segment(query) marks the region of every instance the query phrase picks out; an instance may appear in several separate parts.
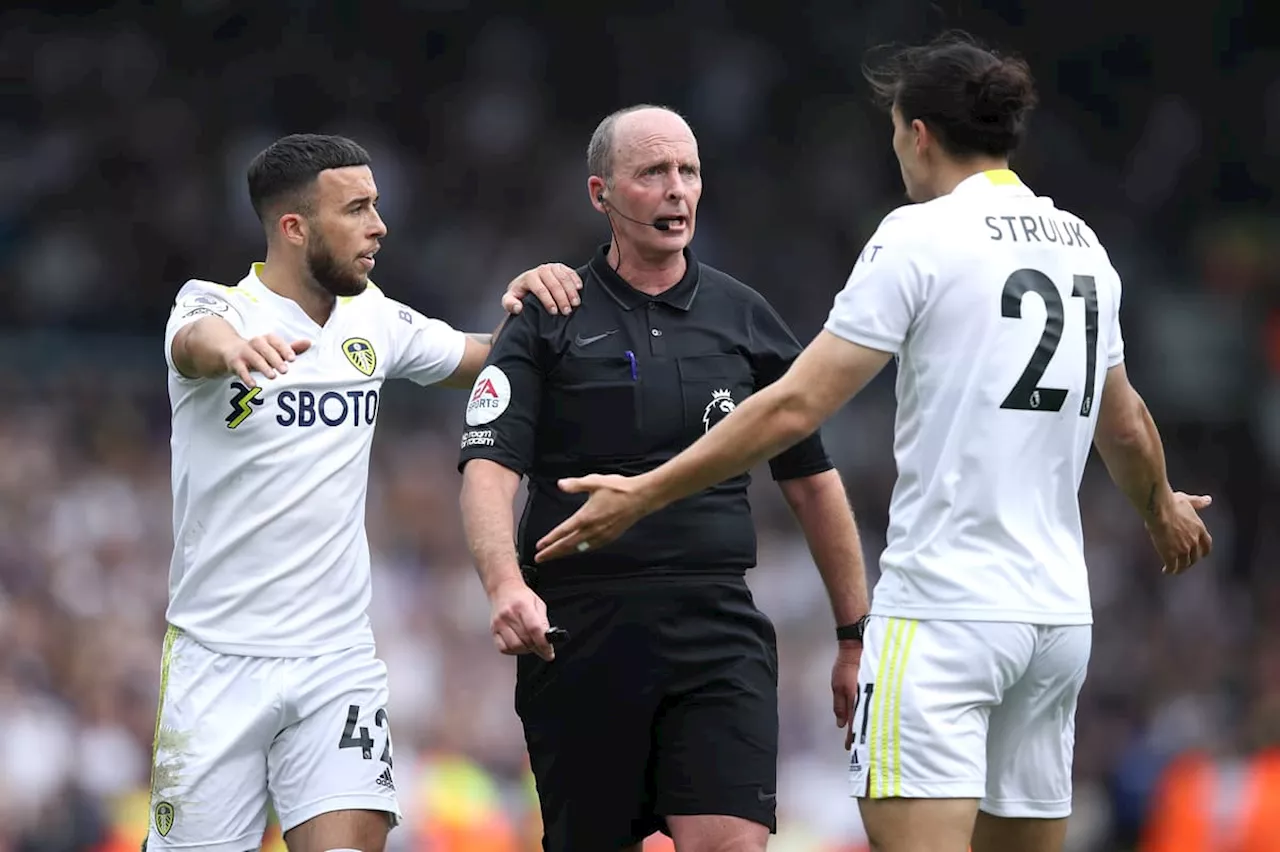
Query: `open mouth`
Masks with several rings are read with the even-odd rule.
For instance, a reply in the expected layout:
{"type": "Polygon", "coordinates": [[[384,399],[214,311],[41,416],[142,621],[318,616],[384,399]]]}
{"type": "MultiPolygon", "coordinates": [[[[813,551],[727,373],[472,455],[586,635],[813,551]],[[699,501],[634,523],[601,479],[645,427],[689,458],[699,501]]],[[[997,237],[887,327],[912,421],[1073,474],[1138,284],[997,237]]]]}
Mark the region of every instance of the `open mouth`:
{"type": "Polygon", "coordinates": [[[680,230],[685,228],[689,222],[686,216],[663,216],[657,218],[657,221],[663,222],[667,224],[669,230],[680,230]]]}

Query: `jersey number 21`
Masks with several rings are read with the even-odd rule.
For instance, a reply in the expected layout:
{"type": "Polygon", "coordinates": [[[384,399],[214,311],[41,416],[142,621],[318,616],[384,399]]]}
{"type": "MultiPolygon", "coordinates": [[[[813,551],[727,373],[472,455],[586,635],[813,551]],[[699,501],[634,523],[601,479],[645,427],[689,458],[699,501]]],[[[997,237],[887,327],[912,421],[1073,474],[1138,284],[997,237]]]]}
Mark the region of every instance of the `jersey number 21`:
{"type": "MultiPolygon", "coordinates": [[[[1022,297],[1031,291],[1040,296],[1046,307],[1045,324],[1039,341],[1027,365],[1001,405],[1005,409],[1056,412],[1061,409],[1068,392],[1064,389],[1042,387],[1038,384],[1055,353],[1064,330],[1064,304],[1053,281],[1042,272],[1032,269],[1019,269],[1006,280],[1002,293],[1001,308],[1004,318],[1022,319],[1022,297]]],[[[1072,297],[1084,299],[1086,344],[1085,387],[1079,413],[1083,418],[1091,413],[1094,394],[1097,352],[1098,314],[1096,283],[1093,276],[1074,275],[1072,297]]]]}

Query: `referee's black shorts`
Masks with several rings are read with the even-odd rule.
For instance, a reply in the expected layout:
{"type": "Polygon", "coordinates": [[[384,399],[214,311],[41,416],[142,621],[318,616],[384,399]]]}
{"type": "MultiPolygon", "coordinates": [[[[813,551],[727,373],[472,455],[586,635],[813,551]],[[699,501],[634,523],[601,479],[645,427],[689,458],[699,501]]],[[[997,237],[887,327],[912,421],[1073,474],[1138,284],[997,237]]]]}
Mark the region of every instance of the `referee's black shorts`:
{"type": "Polygon", "coordinates": [[[531,654],[519,657],[515,707],[522,721],[541,806],[546,852],[604,852],[636,843],[658,830],[666,831],[665,816],[714,814],[742,817],[776,830],[776,765],[778,738],[776,636],[771,622],[757,607],[741,574],[662,575],[650,578],[569,580],[533,583],[546,603],[551,624],[568,629],[571,635],[550,664],[531,654]]]}

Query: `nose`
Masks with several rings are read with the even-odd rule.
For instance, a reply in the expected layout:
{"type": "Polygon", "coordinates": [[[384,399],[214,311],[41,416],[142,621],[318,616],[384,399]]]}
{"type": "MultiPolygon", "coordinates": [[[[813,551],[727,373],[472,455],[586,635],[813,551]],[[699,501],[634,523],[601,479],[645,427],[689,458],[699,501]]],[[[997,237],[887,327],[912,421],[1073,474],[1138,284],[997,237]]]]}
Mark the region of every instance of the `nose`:
{"type": "Polygon", "coordinates": [[[688,188],[681,175],[676,172],[668,181],[666,196],[669,201],[681,201],[687,194],[688,188]]]}
{"type": "Polygon", "coordinates": [[[387,228],[378,211],[374,208],[373,213],[373,226],[371,230],[371,237],[379,239],[385,236],[387,232],[387,228]]]}

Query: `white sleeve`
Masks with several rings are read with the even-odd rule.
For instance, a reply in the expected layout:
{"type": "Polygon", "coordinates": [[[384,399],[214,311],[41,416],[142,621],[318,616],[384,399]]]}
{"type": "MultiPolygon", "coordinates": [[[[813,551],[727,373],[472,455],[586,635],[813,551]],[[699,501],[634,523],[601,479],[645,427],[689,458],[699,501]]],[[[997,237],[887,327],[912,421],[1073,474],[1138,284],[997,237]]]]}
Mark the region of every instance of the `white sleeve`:
{"type": "Polygon", "coordinates": [[[1115,294],[1108,345],[1106,365],[1107,369],[1117,366],[1124,361],[1124,345],[1119,314],[1122,295],[1122,286],[1117,274],[1115,294]]]}
{"type": "Polygon", "coordinates": [[[245,323],[243,317],[227,296],[227,288],[211,282],[198,280],[188,280],[178,293],[166,327],[164,346],[164,356],[169,369],[175,376],[186,379],[178,371],[173,361],[172,346],[174,338],[180,329],[207,316],[217,316],[231,324],[238,334],[245,335],[245,323]]]}
{"type": "Polygon", "coordinates": [[[836,297],[824,327],[827,331],[850,342],[896,355],[923,305],[928,277],[921,265],[921,253],[915,246],[918,242],[912,233],[910,217],[902,209],[886,217],[861,253],[844,287],[836,297]]]}
{"type": "Polygon", "coordinates": [[[439,382],[451,376],[462,360],[466,343],[466,336],[443,321],[431,318],[397,301],[386,298],[386,308],[391,329],[390,336],[393,342],[393,359],[388,368],[387,378],[405,378],[424,386],[439,382]]]}

